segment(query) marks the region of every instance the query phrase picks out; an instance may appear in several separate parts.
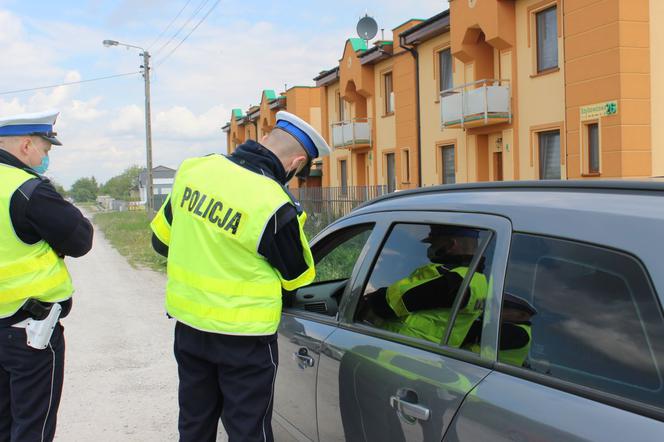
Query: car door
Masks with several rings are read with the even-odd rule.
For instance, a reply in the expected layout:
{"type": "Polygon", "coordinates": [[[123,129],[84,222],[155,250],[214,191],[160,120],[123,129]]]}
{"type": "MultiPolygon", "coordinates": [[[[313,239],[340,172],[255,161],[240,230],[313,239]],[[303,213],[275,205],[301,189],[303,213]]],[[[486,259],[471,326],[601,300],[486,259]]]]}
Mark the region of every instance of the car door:
{"type": "Polygon", "coordinates": [[[496,371],[487,376],[465,401],[444,441],[510,440],[527,441],[662,441],[664,436],[664,315],[654,287],[644,266],[635,256],[610,248],[557,238],[516,232],[512,241],[501,311],[500,346],[496,371]]]}
{"type": "Polygon", "coordinates": [[[346,226],[342,225],[330,229],[312,244],[312,250],[316,267],[316,278],[312,284],[284,296],[284,305],[282,317],[278,332],[279,366],[275,387],[275,400],[273,417],[279,429],[275,431],[275,435],[280,430],[294,440],[318,440],[315,397],[319,355],[322,342],[338,325],[338,306],[352,277],[355,264],[362,255],[365,245],[373,230],[373,223],[367,222],[346,226]]]}
{"type": "Polygon", "coordinates": [[[464,398],[490,371],[491,361],[495,359],[497,336],[497,317],[483,313],[497,310],[503,281],[511,230],[510,222],[504,218],[489,215],[431,212],[391,212],[377,215],[376,235],[381,234],[382,242],[370,244],[367,258],[362,262],[349,296],[343,299],[340,324],[324,342],[321,351],[317,384],[318,426],[321,441],[440,441],[464,398]],[[444,232],[473,236],[467,244],[475,244],[465,263],[466,272],[445,264],[450,256],[429,256],[433,240],[444,232]],[[410,303],[421,295],[422,308],[412,306],[409,313],[396,319],[384,319],[382,295],[387,299],[400,287],[417,287],[401,291],[410,303]],[[456,272],[461,274],[455,285],[443,284],[432,270],[444,275],[456,272]],[[420,319],[434,325],[417,330],[420,319]],[[421,284],[415,283],[417,276],[428,275],[421,284]],[[427,308],[432,300],[442,305],[427,308]]]}

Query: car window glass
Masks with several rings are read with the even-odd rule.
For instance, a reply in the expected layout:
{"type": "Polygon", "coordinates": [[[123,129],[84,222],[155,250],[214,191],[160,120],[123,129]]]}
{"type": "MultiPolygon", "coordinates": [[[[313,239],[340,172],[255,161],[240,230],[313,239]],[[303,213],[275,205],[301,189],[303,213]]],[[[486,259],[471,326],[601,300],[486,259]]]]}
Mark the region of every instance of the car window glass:
{"type": "Polygon", "coordinates": [[[520,234],[516,234],[513,239],[503,299],[499,356],[500,361],[578,384],[658,406],[664,406],[664,393],[661,369],[664,358],[664,329],[661,308],[646,273],[639,262],[626,254],[593,246],[563,240],[520,234]]]}
{"type": "Polygon", "coordinates": [[[490,290],[491,284],[490,278],[496,244],[496,239],[492,238],[478,264],[477,270],[470,281],[470,285],[465,292],[460,304],[449,339],[448,345],[455,347],[460,345],[462,349],[471,351],[477,354],[480,354],[480,347],[486,299],[490,290]]]}
{"type": "MultiPolygon", "coordinates": [[[[456,326],[451,335],[449,345],[455,347],[472,346],[466,342],[466,337],[476,320],[481,321],[487,290],[486,277],[480,271],[468,276],[469,267],[480,246],[490,236],[489,232],[472,228],[447,225],[425,224],[397,224],[391,230],[373,268],[356,313],[355,321],[366,325],[439,344],[443,340],[456,298],[459,294],[464,278],[468,277],[470,282],[466,297],[460,303],[456,326]]],[[[484,272],[485,266],[482,261],[478,269],[484,272]]]]}
{"type": "Polygon", "coordinates": [[[354,267],[372,231],[374,224],[363,224],[346,228],[328,235],[319,241],[312,250],[315,264],[316,276],[312,284],[302,287],[294,292],[285,292],[282,298],[283,308],[291,313],[302,311],[335,317],[338,311],[346,285],[351,276],[354,267]]]}
{"type": "Polygon", "coordinates": [[[314,283],[326,282],[330,281],[348,279],[363,248],[372,231],[373,224],[364,224],[362,225],[354,226],[332,234],[328,237],[322,240],[313,251],[315,264],[316,275],[314,283]]]}

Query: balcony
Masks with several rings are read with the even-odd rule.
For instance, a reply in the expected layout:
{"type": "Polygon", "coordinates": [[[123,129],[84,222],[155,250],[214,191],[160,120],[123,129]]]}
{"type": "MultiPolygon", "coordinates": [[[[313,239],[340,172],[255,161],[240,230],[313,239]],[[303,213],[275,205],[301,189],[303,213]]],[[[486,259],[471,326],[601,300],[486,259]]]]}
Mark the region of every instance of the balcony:
{"type": "Polygon", "coordinates": [[[372,141],[371,136],[371,121],[367,118],[355,118],[355,119],[331,123],[332,141],[333,148],[340,148],[367,147],[371,146],[372,141]]]}
{"type": "Polygon", "coordinates": [[[483,79],[478,81],[461,85],[441,92],[441,120],[443,128],[469,128],[506,123],[511,123],[511,92],[508,80],[483,79]]]}

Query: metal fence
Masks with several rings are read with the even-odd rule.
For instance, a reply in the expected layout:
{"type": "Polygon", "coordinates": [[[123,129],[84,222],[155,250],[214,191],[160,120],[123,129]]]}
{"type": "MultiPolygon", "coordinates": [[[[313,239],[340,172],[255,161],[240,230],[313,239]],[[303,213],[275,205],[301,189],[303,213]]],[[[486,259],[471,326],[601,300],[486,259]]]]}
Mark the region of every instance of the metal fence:
{"type": "Polygon", "coordinates": [[[306,227],[307,233],[310,238],[316,234],[333,221],[349,213],[352,209],[369,200],[387,193],[387,185],[377,186],[356,186],[334,187],[313,187],[292,189],[293,195],[301,204],[308,216],[306,227]]]}

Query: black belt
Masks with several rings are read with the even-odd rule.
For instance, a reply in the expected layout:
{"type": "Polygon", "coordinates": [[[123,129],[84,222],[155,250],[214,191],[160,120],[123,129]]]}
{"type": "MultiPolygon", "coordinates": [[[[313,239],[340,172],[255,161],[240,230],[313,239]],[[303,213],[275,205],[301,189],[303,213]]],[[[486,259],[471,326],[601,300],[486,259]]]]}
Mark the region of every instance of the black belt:
{"type": "MultiPolygon", "coordinates": [[[[9,327],[28,318],[39,320],[45,319],[48,315],[53,304],[39,301],[31,298],[27,300],[21,308],[13,315],[9,317],[0,319],[0,328],[5,327],[9,327]]],[[[60,315],[61,318],[67,315],[71,307],[71,300],[68,300],[61,303],[63,310],[63,314],[60,315]]]]}

